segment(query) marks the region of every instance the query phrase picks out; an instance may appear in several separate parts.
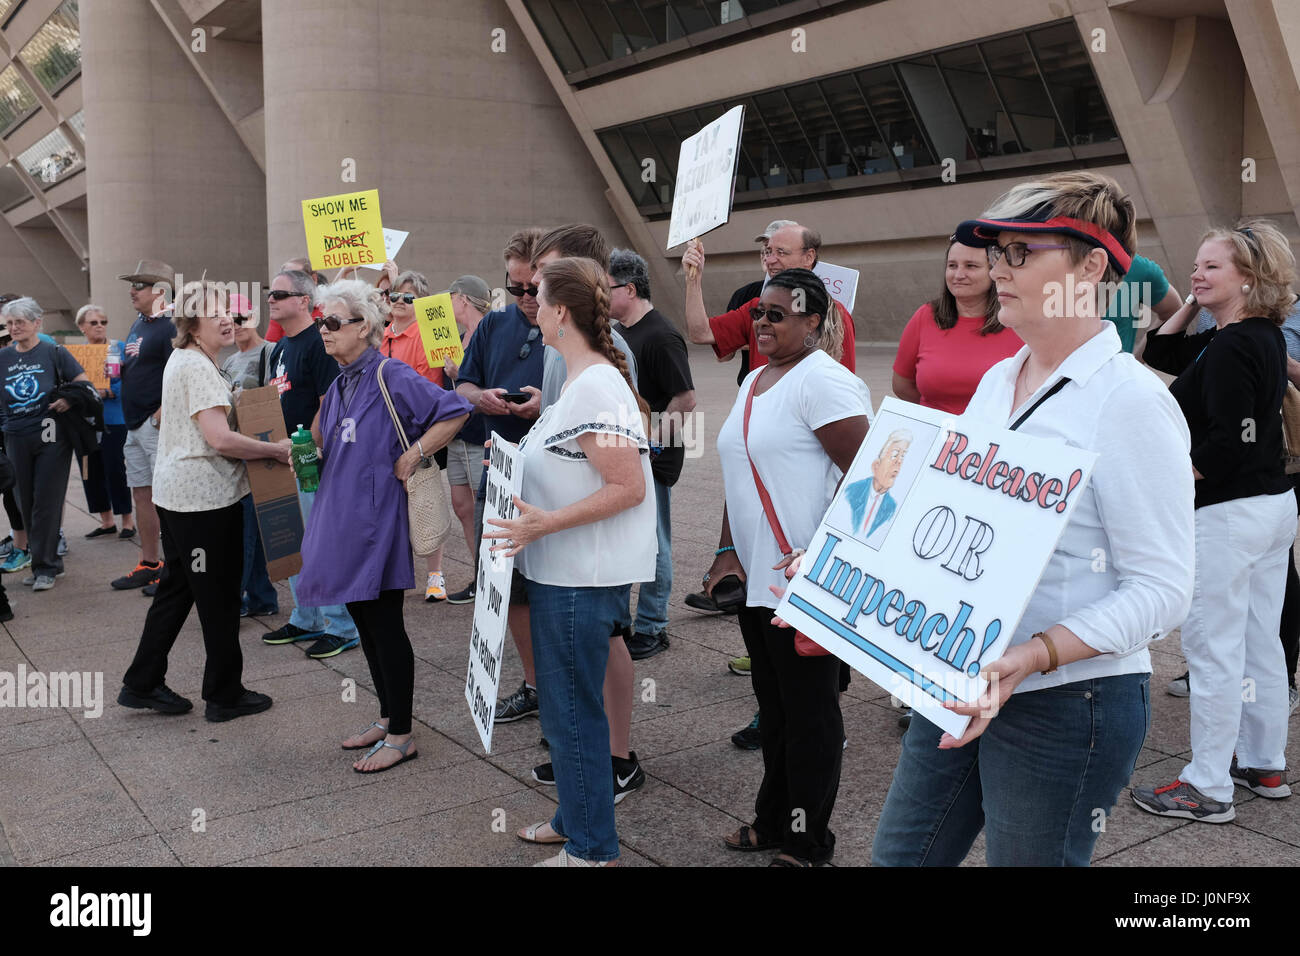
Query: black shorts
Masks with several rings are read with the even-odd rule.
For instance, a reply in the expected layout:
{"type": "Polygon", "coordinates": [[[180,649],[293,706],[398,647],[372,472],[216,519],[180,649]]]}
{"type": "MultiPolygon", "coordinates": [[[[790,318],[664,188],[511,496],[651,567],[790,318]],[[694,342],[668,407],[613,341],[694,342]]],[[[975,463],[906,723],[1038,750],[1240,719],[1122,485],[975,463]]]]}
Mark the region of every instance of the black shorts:
{"type": "Polygon", "coordinates": [[[520,571],[515,569],[512,573],[511,587],[509,601],[510,606],[526,606],[529,604],[526,581],[520,571]]]}

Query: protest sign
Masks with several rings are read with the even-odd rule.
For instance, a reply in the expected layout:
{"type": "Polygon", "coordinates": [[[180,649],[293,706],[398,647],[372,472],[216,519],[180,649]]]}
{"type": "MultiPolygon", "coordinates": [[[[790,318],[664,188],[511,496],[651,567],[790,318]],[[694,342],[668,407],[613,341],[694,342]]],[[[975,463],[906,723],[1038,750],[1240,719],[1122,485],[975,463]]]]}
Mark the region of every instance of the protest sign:
{"type": "Polygon", "coordinates": [[[851,314],[854,307],[859,276],[858,271],[820,261],[811,270],[822,279],[831,298],[839,302],[851,314]]]}
{"type": "MultiPolygon", "coordinates": [[[[382,231],[385,249],[385,261],[395,260],[410,233],[408,232],[384,227],[382,231]]],[[[383,263],[364,264],[362,267],[378,271],[383,268],[383,263]]]]}
{"type": "MultiPolygon", "coordinates": [[[[504,557],[504,551],[493,553],[490,549],[499,539],[482,539],[480,543],[479,563],[471,636],[469,661],[465,696],[486,753],[490,753],[507,623],[514,557],[504,557]]],[[[488,459],[486,497],[483,518],[486,533],[498,529],[489,522],[516,517],[514,499],[520,484],[518,448],[492,432],[488,459]]]]}
{"type": "Polygon", "coordinates": [[[386,256],[378,190],[353,193],[302,201],[302,208],[308,251],[313,267],[319,270],[384,263],[386,256]]]}
{"type": "MultiPolygon", "coordinates": [[[[269,579],[273,581],[282,580],[298,573],[302,564],[300,551],[304,534],[304,523],[299,501],[297,481],[292,468],[284,462],[268,458],[247,461],[247,471],[269,579]]],[[[248,437],[267,442],[277,442],[287,437],[277,385],[273,384],[258,388],[241,390],[235,399],[235,413],[239,432],[248,437]]]]}
{"type": "Polygon", "coordinates": [[[417,299],[413,304],[419,330],[427,361],[431,369],[442,369],[445,358],[451,358],[456,365],[461,364],[464,354],[459,331],[455,319],[453,306],[448,292],[417,299]]]}
{"type": "Polygon", "coordinates": [[[776,611],[780,617],[952,735],[961,736],[969,720],[944,709],[943,702],[975,702],[988,684],[981,670],[1003,654],[1092,471],[1096,456],[1091,452],[936,411],[887,397],[776,611]]]}
{"type": "Polygon", "coordinates": [[[105,370],[105,364],[107,360],[108,343],[95,345],[89,344],[65,345],[64,347],[81,366],[96,389],[110,389],[110,381],[105,370]]]}
{"type": "Polygon", "coordinates": [[[669,249],[702,235],[728,220],[734,193],[735,177],[744,112],[744,106],[736,106],[681,144],[668,239],[669,249]]]}

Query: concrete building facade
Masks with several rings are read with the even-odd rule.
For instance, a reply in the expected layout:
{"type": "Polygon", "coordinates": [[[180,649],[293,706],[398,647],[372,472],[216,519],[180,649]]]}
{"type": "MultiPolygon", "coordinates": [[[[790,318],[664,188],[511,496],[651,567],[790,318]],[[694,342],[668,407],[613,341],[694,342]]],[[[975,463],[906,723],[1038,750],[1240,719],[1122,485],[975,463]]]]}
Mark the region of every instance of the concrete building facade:
{"type": "Polygon", "coordinates": [[[1053,170],[1087,167],[1111,174],[1132,194],[1141,216],[1140,247],[1184,290],[1200,232],[1243,215],[1267,215],[1300,239],[1300,2],[1293,0],[776,0],[62,0],[0,0],[0,116],[0,289],[29,292],[63,319],[90,297],[108,308],[114,333],[124,331],[130,311],[117,276],[141,258],[163,258],[184,274],[263,283],[283,260],[304,253],[300,200],[359,189],[379,188],[385,225],[411,232],[399,263],[428,273],[436,288],[469,271],[501,286],[500,247],[520,226],[589,220],[651,262],[655,302],[669,314],[681,314],[680,248],[665,249],[678,142],[733,105],[747,106],[732,220],[706,237],[706,301],[720,309],[733,289],[759,275],[753,236],[774,218],[794,218],[821,231],[825,260],[862,271],[855,315],[859,341],[893,342],[915,307],[938,291],[948,234],[1014,181],[1053,170]]]}

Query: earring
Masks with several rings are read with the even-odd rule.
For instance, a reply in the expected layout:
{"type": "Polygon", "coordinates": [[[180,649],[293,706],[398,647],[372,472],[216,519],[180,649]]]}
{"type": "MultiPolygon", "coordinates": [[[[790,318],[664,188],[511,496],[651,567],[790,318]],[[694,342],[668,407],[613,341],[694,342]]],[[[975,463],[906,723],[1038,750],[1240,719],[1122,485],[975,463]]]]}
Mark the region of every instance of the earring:
{"type": "Polygon", "coordinates": [[[557,338],[563,338],[565,333],[562,326],[557,329],[557,338]]]}
{"type": "Polygon", "coordinates": [[[1242,284],[1241,289],[1242,293],[1245,294],[1249,293],[1251,286],[1248,284],[1242,284]]]}
{"type": "Polygon", "coordinates": [[[810,333],[809,335],[805,337],[804,344],[806,348],[814,348],[818,345],[819,341],[818,337],[810,333]]]}

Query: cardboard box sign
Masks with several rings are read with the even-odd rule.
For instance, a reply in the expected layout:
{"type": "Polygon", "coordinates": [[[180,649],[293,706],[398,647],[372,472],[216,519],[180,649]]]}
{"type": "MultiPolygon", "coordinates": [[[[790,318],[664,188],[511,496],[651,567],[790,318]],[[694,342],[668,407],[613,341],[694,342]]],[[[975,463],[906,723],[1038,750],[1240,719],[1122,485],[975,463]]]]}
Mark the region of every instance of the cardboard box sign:
{"type": "MultiPolygon", "coordinates": [[[[270,459],[259,459],[246,462],[269,577],[272,581],[283,580],[299,572],[302,564],[301,551],[304,529],[296,479],[289,465],[270,459]]],[[[258,440],[276,442],[287,437],[277,387],[271,385],[259,388],[243,390],[234,403],[238,429],[241,434],[258,440]]]]}

